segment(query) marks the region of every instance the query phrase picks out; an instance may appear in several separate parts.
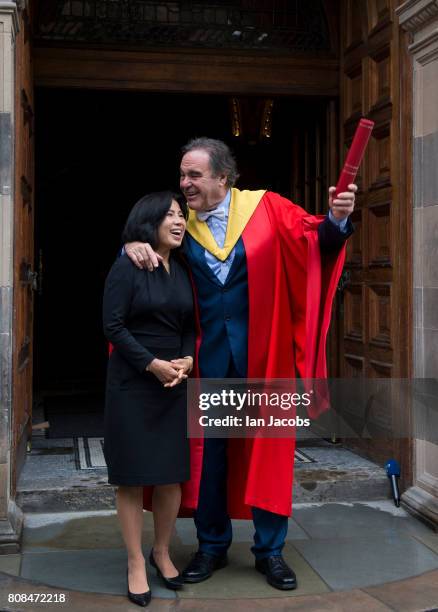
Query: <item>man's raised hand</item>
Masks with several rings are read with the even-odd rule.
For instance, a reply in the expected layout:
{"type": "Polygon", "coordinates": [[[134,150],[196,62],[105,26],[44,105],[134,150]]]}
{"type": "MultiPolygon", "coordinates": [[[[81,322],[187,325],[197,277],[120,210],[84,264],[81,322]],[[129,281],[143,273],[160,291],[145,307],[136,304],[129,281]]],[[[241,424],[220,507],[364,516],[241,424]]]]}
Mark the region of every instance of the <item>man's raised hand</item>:
{"type": "Polygon", "coordinates": [[[355,203],[355,194],[357,191],[357,185],[353,184],[349,184],[348,187],[349,191],[345,192],[339,193],[336,198],[333,198],[336,188],[332,186],[329,189],[329,207],[333,216],[340,221],[347,218],[353,212],[355,203]]]}

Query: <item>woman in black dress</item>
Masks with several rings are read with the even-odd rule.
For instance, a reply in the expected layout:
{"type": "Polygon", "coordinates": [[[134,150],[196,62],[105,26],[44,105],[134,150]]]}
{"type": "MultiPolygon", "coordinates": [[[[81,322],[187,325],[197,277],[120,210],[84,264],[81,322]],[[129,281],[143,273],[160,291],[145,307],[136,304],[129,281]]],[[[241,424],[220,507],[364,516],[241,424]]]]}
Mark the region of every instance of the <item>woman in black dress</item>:
{"type": "Polygon", "coordinates": [[[128,597],[143,607],[149,603],[150,597],[141,542],[143,518],[143,486],[154,485],[152,504],[155,535],[150,561],[168,588],[182,588],[183,580],[169,557],[169,543],[181,500],[181,483],[190,479],[186,415],[186,378],[192,367],[195,342],[192,289],[188,275],[175,250],[182,245],[188,211],[185,202],[178,202],[170,191],[146,195],[133,207],[123,233],[123,242],[141,241],[150,243],[161,256],[162,262],[153,272],[138,269],[125,254],[119,257],[112,267],[106,281],[103,304],[104,333],[113,346],[108,366],[106,395],[104,451],[107,464],[110,484],[117,485],[117,511],[128,554],[128,597]]]}

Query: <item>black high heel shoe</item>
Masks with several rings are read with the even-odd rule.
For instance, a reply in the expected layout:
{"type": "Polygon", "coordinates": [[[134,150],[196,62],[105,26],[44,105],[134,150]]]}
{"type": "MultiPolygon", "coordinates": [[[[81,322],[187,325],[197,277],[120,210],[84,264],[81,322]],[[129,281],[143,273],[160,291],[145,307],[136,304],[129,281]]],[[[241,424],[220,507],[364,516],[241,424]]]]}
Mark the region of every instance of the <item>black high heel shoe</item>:
{"type": "Polygon", "coordinates": [[[176,577],[166,578],[162,573],[155,561],[153,554],[153,548],[150,553],[149,559],[150,565],[156,569],[157,575],[163,582],[165,587],[172,590],[178,590],[182,588],[184,584],[184,580],[180,572],[176,577]]]}
{"type": "Polygon", "coordinates": [[[150,588],[146,593],[136,594],[130,592],[129,587],[129,571],[127,568],[127,596],[130,601],[135,604],[139,606],[144,607],[148,606],[151,601],[152,596],[150,588]]]}

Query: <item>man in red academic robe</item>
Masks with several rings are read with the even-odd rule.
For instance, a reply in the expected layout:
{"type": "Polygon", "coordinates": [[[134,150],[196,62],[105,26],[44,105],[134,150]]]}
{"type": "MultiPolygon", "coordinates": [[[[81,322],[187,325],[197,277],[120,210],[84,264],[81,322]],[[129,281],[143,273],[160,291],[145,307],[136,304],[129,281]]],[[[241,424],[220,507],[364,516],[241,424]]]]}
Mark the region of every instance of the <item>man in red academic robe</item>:
{"type": "MultiPolygon", "coordinates": [[[[349,190],[333,199],[334,187],[329,189],[329,214],[325,217],[314,217],[296,205],[275,193],[263,191],[241,191],[232,188],[238,176],[234,158],[225,144],[214,139],[198,138],[184,146],[180,169],[180,185],[191,210],[185,252],[192,272],[198,303],[201,334],[198,355],[198,373],[203,378],[295,378],[297,371],[302,378],[322,378],[326,376],[325,344],[330,318],[331,305],[344,260],[346,239],[353,231],[349,216],[353,210],[356,186],[350,185],[349,190]]],[[[282,555],[292,503],[294,440],[257,438],[253,439],[195,439],[191,441],[192,463],[191,482],[183,484],[182,509],[193,509],[199,544],[199,549],[183,573],[186,582],[199,582],[210,577],[213,572],[227,564],[227,551],[232,539],[231,518],[253,518],[255,529],[253,550],[256,569],[265,575],[270,585],[283,590],[294,589],[297,585],[295,574],[283,559],[282,555]]],[[[140,267],[159,266],[159,256],[147,245],[132,243],[125,246],[128,256],[140,267]]],[[[146,506],[149,493],[145,491],[146,506]]]]}

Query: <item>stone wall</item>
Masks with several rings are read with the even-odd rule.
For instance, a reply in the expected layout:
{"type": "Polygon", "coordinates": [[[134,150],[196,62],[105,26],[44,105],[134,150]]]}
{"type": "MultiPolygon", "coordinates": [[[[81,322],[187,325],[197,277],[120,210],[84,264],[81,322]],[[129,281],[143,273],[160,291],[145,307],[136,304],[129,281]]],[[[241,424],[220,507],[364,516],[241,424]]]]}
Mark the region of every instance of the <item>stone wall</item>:
{"type": "MultiPolygon", "coordinates": [[[[413,233],[414,339],[413,369],[415,378],[438,378],[438,0],[407,0],[397,10],[401,26],[412,34],[412,41],[409,50],[413,58],[413,122],[414,126],[413,141],[413,208],[413,233]]],[[[421,435],[415,442],[414,471],[414,486],[404,494],[403,499],[408,506],[438,525],[438,446],[421,435]]],[[[413,416],[415,430],[425,432],[438,431],[437,409],[429,410],[417,409],[413,416]]]]}

